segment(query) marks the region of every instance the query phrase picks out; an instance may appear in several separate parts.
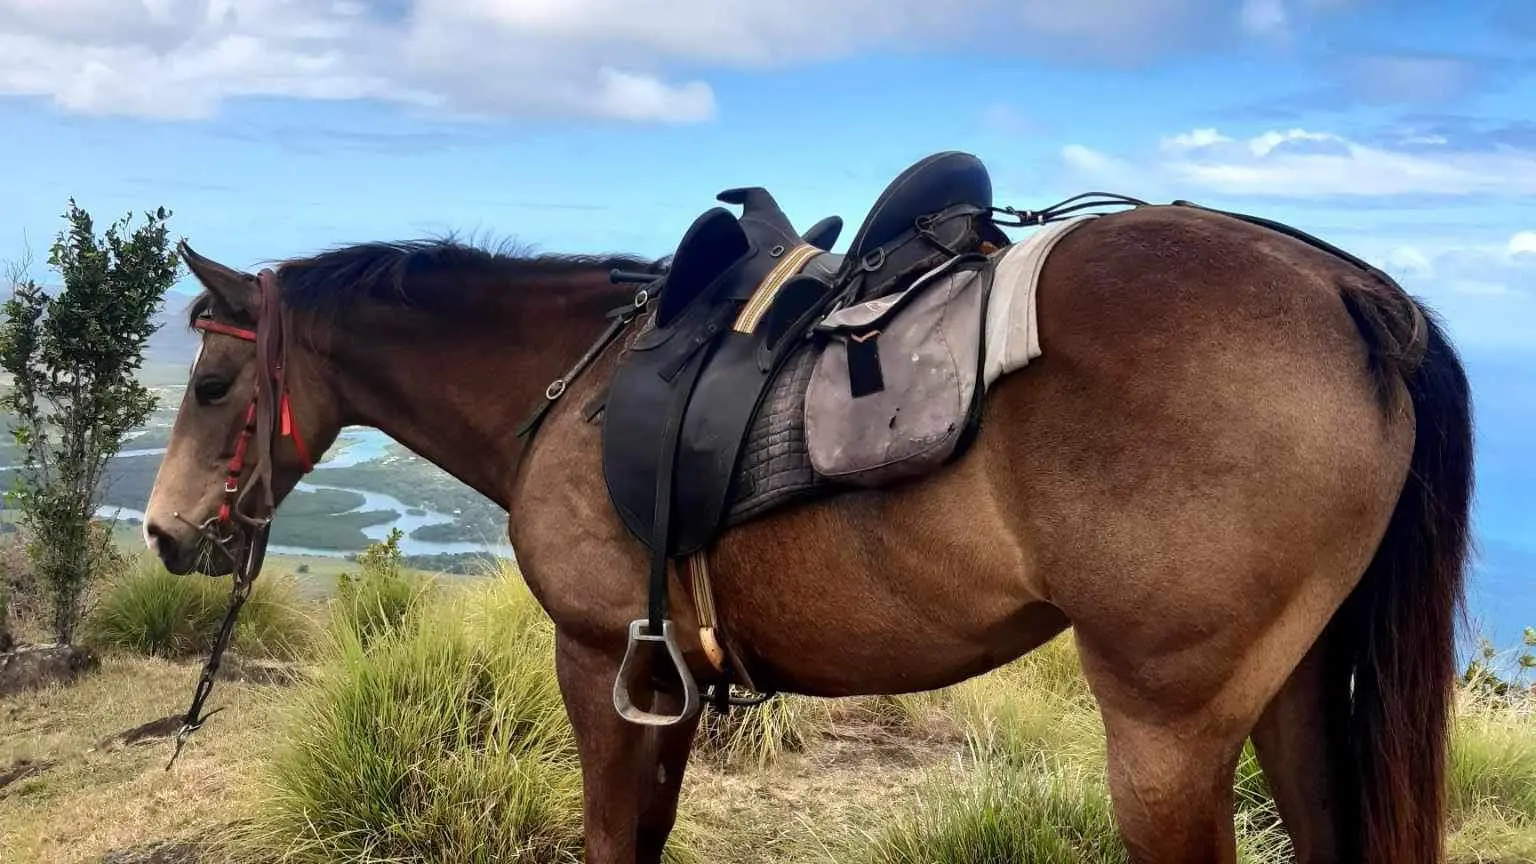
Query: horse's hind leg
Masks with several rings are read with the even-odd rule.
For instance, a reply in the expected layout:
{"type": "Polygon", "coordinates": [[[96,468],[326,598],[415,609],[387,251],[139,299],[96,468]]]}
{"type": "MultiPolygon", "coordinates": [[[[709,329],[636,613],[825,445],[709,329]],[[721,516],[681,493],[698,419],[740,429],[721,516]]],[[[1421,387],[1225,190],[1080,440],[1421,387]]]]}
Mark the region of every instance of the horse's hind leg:
{"type": "MultiPolygon", "coordinates": [[[[676,726],[650,729],[624,721],[612,706],[612,688],[623,646],[614,651],[600,650],[557,635],[556,652],[558,678],[579,751],[583,778],[585,860],[590,864],[658,864],[675,819],[678,797],[699,717],[676,726]]],[[[675,711],[678,706],[664,705],[651,710],[675,711]]]]}
{"type": "Polygon", "coordinates": [[[1115,815],[1133,862],[1145,864],[1236,864],[1236,848],[1233,815],[1233,780],[1244,737],[1243,733],[1209,727],[1196,717],[1175,725],[1159,725],[1140,718],[1137,712],[1103,708],[1107,740],[1107,774],[1115,815]]]}
{"type": "Polygon", "coordinates": [[[1349,833],[1345,816],[1351,806],[1341,772],[1341,755],[1337,750],[1343,735],[1348,696],[1346,680],[1332,681],[1327,677],[1327,632],[1316,642],[1263,713],[1252,734],[1255,748],[1285,827],[1292,840],[1298,864],[1321,864],[1360,859],[1348,846],[1349,833]]]}
{"type": "MultiPolygon", "coordinates": [[[[1234,780],[1243,744],[1285,676],[1285,652],[1274,638],[1241,646],[1242,634],[1218,632],[1197,640],[1148,639],[1148,631],[1128,636],[1122,627],[1110,638],[1075,629],[1083,668],[1098,703],[1106,730],[1106,768],[1116,819],[1135,864],[1235,864],[1237,854],[1234,819],[1234,780]]],[[[1159,615],[1156,609],[1147,615],[1154,621],[1172,620],[1172,613],[1159,615]]]]}

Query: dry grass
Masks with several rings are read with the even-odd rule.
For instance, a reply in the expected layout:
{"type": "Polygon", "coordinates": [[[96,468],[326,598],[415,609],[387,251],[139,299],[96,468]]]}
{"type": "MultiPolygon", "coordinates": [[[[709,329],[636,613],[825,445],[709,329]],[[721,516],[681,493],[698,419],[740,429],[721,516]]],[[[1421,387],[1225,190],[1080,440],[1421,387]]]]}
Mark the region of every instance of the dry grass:
{"type": "Polygon", "coordinates": [[[225,708],[191,739],[171,772],[163,770],[173,748],[170,739],[158,739],[136,746],[101,748],[102,741],[141,724],[185,711],[200,665],[137,657],[105,657],[101,672],[67,688],[55,687],[0,704],[0,766],[22,758],[60,760],[53,769],[0,790],[0,861],[44,864],[96,861],[108,851],[165,838],[188,836],[222,828],[246,813],[255,765],[251,757],[265,748],[280,705],[273,688],[220,680],[208,705],[225,708]]]}

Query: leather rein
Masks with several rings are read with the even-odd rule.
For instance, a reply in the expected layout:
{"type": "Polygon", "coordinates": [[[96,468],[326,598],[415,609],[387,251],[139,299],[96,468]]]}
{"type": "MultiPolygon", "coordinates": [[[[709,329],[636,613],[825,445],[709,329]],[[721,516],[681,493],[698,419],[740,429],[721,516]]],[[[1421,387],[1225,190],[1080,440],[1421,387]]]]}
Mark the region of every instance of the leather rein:
{"type": "Polygon", "coordinates": [[[289,438],[304,474],[314,469],[313,459],[295,420],[286,375],[288,341],[287,322],[281,307],[275,272],[264,268],[257,276],[258,307],[254,329],[241,328],[201,316],[192,326],[204,332],[237,338],[255,344],[258,375],[244,423],[235,440],[224,481],[223,497],[216,515],[200,525],[189,522],[210,545],[228,557],[234,568],[229,606],[176,738],[175,751],[165,769],[170,770],[187,739],[221,708],[204,715],[200,710],[211,692],[221,658],[228,645],[237,617],[264,562],[271,521],[276,510],[272,481],[278,439],[289,438]],[[243,558],[232,549],[243,525],[248,543],[243,558]],[[241,481],[249,468],[249,476],[243,489],[241,481]],[[244,506],[254,496],[254,507],[244,506]]]}

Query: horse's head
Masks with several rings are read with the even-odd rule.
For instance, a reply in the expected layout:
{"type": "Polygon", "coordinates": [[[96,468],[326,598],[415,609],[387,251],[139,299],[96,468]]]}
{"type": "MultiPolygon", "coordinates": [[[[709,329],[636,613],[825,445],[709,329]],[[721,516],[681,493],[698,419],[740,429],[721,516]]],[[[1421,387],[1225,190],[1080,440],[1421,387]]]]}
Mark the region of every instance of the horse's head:
{"type": "Polygon", "coordinates": [[[265,522],[341,429],[340,415],[314,351],[292,337],[292,317],[282,304],[277,277],[271,270],[254,277],[200,256],[182,243],[181,254],[206,291],[193,304],[191,325],[202,332],[202,340],[146,510],[144,529],[146,543],[173,573],[203,572],[213,576],[229,573],[253,551],[265,550],[265,522]]]}

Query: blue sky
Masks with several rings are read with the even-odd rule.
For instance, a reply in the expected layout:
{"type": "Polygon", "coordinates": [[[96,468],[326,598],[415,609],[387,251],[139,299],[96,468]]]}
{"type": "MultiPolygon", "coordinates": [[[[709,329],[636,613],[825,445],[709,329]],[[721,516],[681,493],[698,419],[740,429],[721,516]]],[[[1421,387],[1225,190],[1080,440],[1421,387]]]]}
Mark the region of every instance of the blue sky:
{"type": "Polygon", "coordinates": [[[1481,426],[1479,519],[1486,581],[1523,590],[1518,604],[1483,602],[1505,632],[1517,619],[1536,624],[1536,507],[1529,506],[1536,468],[1536,56],[1536,13],[1526,0],[949,0],[670,0],[0,0],[0,258],[44,254],[68,195],[100,217],[167,204],[174,228],[206,254],[243,267],[344,242],[454,232],[533,243],[546,250],[663,253],[720,189],[765,184],[803,227],[831,212],[855,222],[893,174],[930,151],[958,147],[979,154],[993,170],[999,202],[1034,208],[1086,190],[1112,191],[1160,201],[1183,198],[1289,220],[1381,265],[1444,314],[1473,371],[1481,426]]]}

